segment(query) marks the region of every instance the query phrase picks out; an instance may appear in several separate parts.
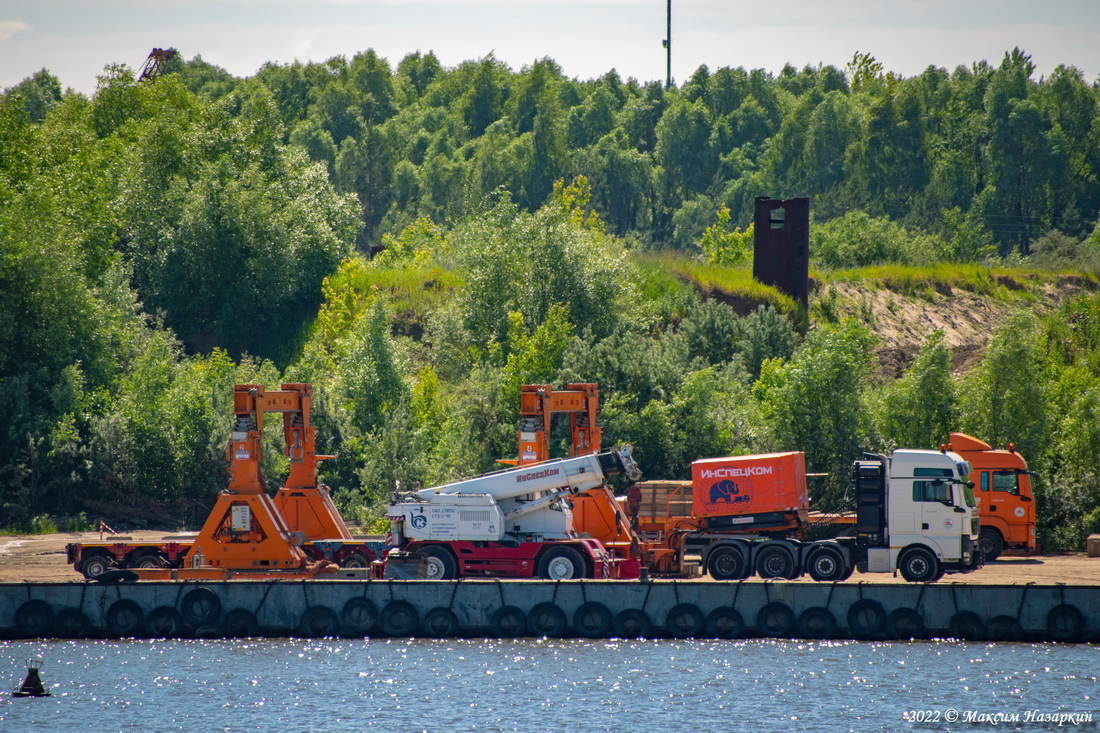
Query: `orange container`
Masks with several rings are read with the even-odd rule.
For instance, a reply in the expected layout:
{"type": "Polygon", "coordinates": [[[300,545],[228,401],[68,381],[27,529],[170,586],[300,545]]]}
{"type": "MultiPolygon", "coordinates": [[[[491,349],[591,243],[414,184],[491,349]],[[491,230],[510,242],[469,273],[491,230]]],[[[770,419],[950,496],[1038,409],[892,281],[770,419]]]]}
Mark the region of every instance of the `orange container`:
{"type": "Polygon", "coordinates": [[[804,455],[801,451],[780,453],[703,459],[692,462],[693,512],[696,517],[708,517],[795,511],[809,509],[804,455]]]}

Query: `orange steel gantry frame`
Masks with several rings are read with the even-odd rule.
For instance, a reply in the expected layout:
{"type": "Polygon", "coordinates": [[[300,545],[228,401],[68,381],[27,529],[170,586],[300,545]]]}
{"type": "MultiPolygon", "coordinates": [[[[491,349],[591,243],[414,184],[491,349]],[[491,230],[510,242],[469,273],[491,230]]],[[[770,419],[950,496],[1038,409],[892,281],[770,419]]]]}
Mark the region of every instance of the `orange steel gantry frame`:
{"type": "Polygon", "coordinates": [[[311,413],[312,389],[310,384],[282,384],[282,390],[267,391],[263,385],[235,385],[233,397],[234,423],[227,452],[231,465],[231,478],[227,489],[222,494],[188,553],[187,562],[200,555],[203,565],[240,570],[295,569],[304,567],[308,558],[299,547],[304,538],[351,539],[352,535],[333,503],[326,487],[317,485],[316,461],[332,457],[316,455],[311,413]],[[286,451],[290,459],[290,472],[285,485],[273,500],[267,494],[260,470],[264,417],[266,413],[282,413],[286,451]]]}

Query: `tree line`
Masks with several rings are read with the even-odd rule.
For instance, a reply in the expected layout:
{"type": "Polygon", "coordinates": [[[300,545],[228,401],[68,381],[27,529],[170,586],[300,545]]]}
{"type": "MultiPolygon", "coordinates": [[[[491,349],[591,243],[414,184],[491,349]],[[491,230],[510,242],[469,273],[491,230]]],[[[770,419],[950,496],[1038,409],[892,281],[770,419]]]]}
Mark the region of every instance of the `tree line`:
{"type": "MultiPolygon", "coordinates": [[[[167,75],[146,83],[122,65],[105,68],[94,96],[66,93],[46,70],[3,92],[0,105],[0,415],[0,525],[42,527],[46,517],[102,517],[133,524],[195,524],[226,482],[225,440],[232,383],[306,381],[317,384],[316,415],[326,480],[350,517],[370,523],[397,482],[430,484],[491,469],[496,459],[514,455],[519,384],[592,380],[601,387],[605,440],[633,442],[648,477],[681,477],[694,457],[785,449],[806,450],[812,470],[830,474],[814,490],[818,508],[842,505],[847,463],[864,448],[935,447],[957,428],[994,442],[1014,441],[1047,477],[1040,487],[1044,542],[1069,548],[1100,527],[1098,350],[1100,311],[1091,270],[1100,261],[1097,92],[1070,66],[1034,82],[1028,56],[1014,50],[997,68],[984,64],[901,79],[859,54],[848,69],[787,67],[781,73],[701,68],[679,88],[622,79],[613,71],[594,81],[571,80],[548,58],[514,72],[491,56],[444,69],[432,54],[409,54],[394,68],[371,51],[318,64],[269,65],[241,80],[198,59],[170,61],[167,75]],[[756,195],[813,197],[813,263],[824,272],[872,264],[976,263],[1076,268],[1078,293],[1047,318],[1023,311],[998,331],[979,367],[953,374],[948,348],[934,333],[901,380],[884,379],[875,367],[869,324],[798,310],[779,293],[758,291],[738,310],[698,285],[700,277],[748,281],[746,224],[756,195]]],[[[273,485],[286,468],[274,433],[263,466],[273,485]]],[[[1028,304],[1025,277],[1018,294],[991,291],[990,296],[1028,304]]]]}

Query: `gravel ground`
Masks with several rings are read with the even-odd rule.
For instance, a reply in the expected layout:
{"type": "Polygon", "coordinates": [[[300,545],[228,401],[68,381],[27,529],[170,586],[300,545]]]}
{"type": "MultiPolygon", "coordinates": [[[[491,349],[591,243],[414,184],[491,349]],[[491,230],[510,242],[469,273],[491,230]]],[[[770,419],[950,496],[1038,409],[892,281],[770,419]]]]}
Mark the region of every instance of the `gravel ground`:
{"type": "MultiPolygon", "coordinates": [[[[1037,584],[1100,585],[1100,558],[1089,558],[1083,552],[1031,557],[1004,557],[974,573],[947,575],[942,582],[989,584],[1014,584],[1033,583],[1037,584]]],[[[63,534],[15,536],[0,537],[0,582],[38,581],[43,582],[79,581],[83,578],[66,563],[65,545],[69,543],[100,541],[99,533],[63,534]]],[[[856,574],[848,582],[903,583],[903,578],[884,574],[856,574]]],[[[169,533],[156,531],[141,531],[126,535],[136,541],[158,541],[169,533]]],[[[813,582],[806,577],[796,582],[813,582]]]]}

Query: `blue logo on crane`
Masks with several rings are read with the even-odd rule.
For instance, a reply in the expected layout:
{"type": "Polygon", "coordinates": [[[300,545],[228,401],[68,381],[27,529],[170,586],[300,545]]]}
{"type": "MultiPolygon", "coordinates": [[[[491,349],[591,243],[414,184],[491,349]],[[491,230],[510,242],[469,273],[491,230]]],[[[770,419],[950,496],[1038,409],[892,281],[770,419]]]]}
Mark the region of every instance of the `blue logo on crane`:
{"type": "Polygon", "coordinates": [[[425,514],[417,514],[412,516],[411,522],[412,526],[417,529],[423,529],[427,524],[428,520],[425,514]]]}

